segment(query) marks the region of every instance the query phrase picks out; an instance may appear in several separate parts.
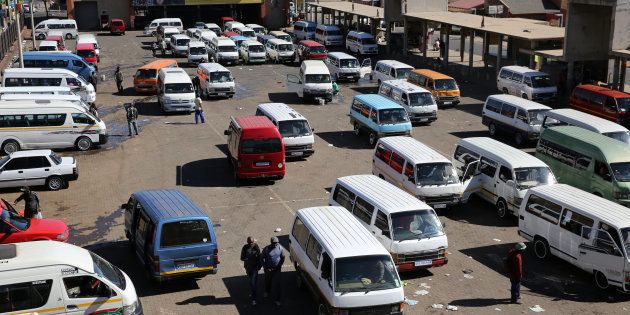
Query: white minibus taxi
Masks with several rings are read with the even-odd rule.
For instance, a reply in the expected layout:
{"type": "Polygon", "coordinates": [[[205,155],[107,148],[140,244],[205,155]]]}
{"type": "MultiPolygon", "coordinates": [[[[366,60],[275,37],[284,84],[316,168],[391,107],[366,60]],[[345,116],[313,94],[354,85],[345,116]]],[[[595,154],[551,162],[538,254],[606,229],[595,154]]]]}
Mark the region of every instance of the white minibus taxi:
{"type": "Polygon", "coordinates": [[[344,38],[339,27],[334,25],[318,24],[315,31],[315,40],[321,43],[326,46],[339,46],[343,45],[344,38]]]}
{"type": "Polygon", "coordinates": [[[448,240],[438,216],[430,206],[387,182],[373,175],[355,175],[338,178],[329,197],[329,205],[336,206],[342,206],[355,216],[379,241],[392,256],[399,272],[443,266],[448,262],[446,250],[448,246],[448,240]]]}
{"type": "Polygon", "coordinates": [[[71,93],[66,95],[62,94],[33,94],[0,94],[0,100],[9,101],[22,101],[26,100],[41,101],[50,101],[48,102],[39,102],[44,103],[53,104],[57,101],[68,101],[74,104],[80,105],[88,111],[90,106],[82,100],[80,96],[71,93]]]}
{"type": "Polygon", "coordinates": [[[183,68],[162,68],[158,74],[158,92],[157,94],[159,107],[165,112],[190,112],[194,111],[195,104],[194,101],[196,97],[191,78],[183,68]]]}
{"type": "Polygon", "coordinates": [[[232,97],[235,93],[235,81],[230,71],[219,63],[213,62],[215,63],[202,63],[198,65],[197,72],[197,76],[199,77],[200,85],[200,96],[203,97],[208,98],[212,96],[225,97],[232,97]]]}
{"type": "Polygon", "coordinates": [[[148,35],[155,36],[158,26],[169,27],[173,27],[178,28],[179,32],[183,32],[183,26],[182,22],[180,18],[160,18],[158,19],[154,19],[144,30],[144,35],[148,35]]]}
{"type": "Polygon", "coordinates": [[[70,87],[54,86],[36,86],[38,87],[30,86],[19,86],[17,87],[0,87],[0,96],[6,94],[36,94],[59,95],[75,95],[72,91],[70,87]]]}
{"type": "Polygon", "coordinates": [[[379,86],[384,81],[396,79],[407,79],[408,75],[415,69],[411,66],[395,60],[379,60],[376,64],[374,70],[371,74],[370,79],[376,79],[379,86]]]}
{"type": "Polygon", "coordinates": [[[557,184],[556,179],[550,168],[543,162],[532,155],[488,137],[471,137],[459,140],[452,161],[464,186],[463,199],[468,199],[469,194],[474,193],[489,202],[495,205],[499,217],[504,218],[510,213],[516,214],[528,189],[542,185],[557,184]]]}
{"type": "Polygon", "coordinates": [[[614,122],[583,112],[572,109],[555,109],[546,112],[542,124],[542,129],[557,126],[562,126],[567,125],[580,127],[603,135],[620,141],[630,145],[630,131],[626,128],[614,122]]]}
{"type": "Polygon", "coordinates": [[[78,33],[76,21],[71,19],[47,19],[37,24],[35,28],[35,35],[37,39],[45,39],[49,31],[60,31],[62,36],[67,39],[76,38],[78,33]]]}
{"type": "Polygon", "coordinates": [[[502,67],[497,78],[497,89],[505,94],[510,94],[537,102],[547,102],[555,100],[557,96],[557,88],[552,82],[550,76],[546,73],[520,66],[507,66],[502,67]]]}
{"type": "Polygon", "coordinates": [[[308,287],[316,298],[318,314],[348,314],[356,312],[376,314],[403,315],[404,292],[401,280],[390,255],[370,232],[350,213],[342,207],[314,207],[298,210],[295,215],[289,237],[290,258],[295,267],[298,288],[308,287]]]}
{"type": "Polygon", "coordinates": [[[0,289],[0,311],[6,314],[98,314],[110,313],[114,309],[118,314],[143,315],[143,310],[133,283],[127,274],[91,251],[67,243],[52,241],[33,241],[0,245],[0,289]]]}
{"type": "Polygon", "coordinates": [[[310,126],[308,120],[302,115],[284,103],[265,103],[257,105],[256,116],[267,116],[278,129],[282,137],[285,148],[285,155],[288,157],[306,158],[314,153],[313,147],[314,143],[314,139],[313,130],[310,126]]]}
{"type": "Polygon", "coordinates": [[[350,31],[346,38],[346,48],[348,51],[363,55],[366,54],[378,54],[378,46],[373,36],[373,35],[364,32],[350,31]]]}
{"type": "Polygon", "coordinates": [[[329,52],[325,60],[325,63],[329,70],[334,81],[338,81],[345,80],[357,82],[362,78],[371,72],[371,59],[369,58],[364,59],[361,64],[355,57],[342,52],[329,52]]]}
{"type": "Polygon", "coordinates": [[[390,99],[404,107],[408,115],[409,119],[412,123],[423,123],[428,124],[438,119],[437,118],[438,105],[431,92],[412,83],[411,83],[404,79],[399,79],[395,80],[391,80],[383,81],[379,88],[379,94],[390,99]]]}
{"type": "Polygon", "coordinates": [[[91,103],[95,102],[96,94],[93,84],[87,82],[79,75],[67,69],[53,68],[11,68],[4,71],[2,85],[5,87],[69,87],[87,103],[91,103]]]}
{"type": "Polygon", "coordinates": [[[324,99],[325,103],[332,101],[333,94],[331,77],[328,69],[324,62],[320,60],[304,60],[301,65],[299,76],[291,75],[292,74],[287,75],[287,88],[289,92],[296,93],[301,98],[305,100],[315,100],[319,98],[324,99]]]}
{"type": "Polygon", "coordinates": [[[107,130],[104,122],[87,111],[84,106],[67,101],[33,100],[14,100],[12,101],[0,101],[0,143],[2,152],[7,154],[24,149],[38,149],[75,148],[84,152],[96,145],[106,144],[107,140],[107,130]]]}
{"type": "Polygon", "coordinates": [[[372,174],[384,179],[428,204],[435,209],[445,208],[459,204],[462,196],[463,188],[456,171],[449,159],[433,149],[411,137],[397,136],[380,138],[375,149],[372,161],[372,174]]]}
{"type": "Polygon", "coordinates": [[[590,193],[565,184],[557,184],[537,187],[530,189],[524,199],[519,211],[519,235],[533,242],[533,252],[539,259],[548,259],[552,254],[592,274],[597,287],[604,290],[612,286],[626,292],[630,291],[630,218],[628,208],[590,193]]]}
{"type": "Polygon", "coordinates": [[[542,121],[546,112],[552,109],[550,107],[512,95],[499,94],[488,96],[482,110],[482,124],[488,126],[490,135],[494,137],[500,132],[509,135],[513,135],[515,145],[520,146],[526,141],[537,140],[540,135],[542,121]]]}

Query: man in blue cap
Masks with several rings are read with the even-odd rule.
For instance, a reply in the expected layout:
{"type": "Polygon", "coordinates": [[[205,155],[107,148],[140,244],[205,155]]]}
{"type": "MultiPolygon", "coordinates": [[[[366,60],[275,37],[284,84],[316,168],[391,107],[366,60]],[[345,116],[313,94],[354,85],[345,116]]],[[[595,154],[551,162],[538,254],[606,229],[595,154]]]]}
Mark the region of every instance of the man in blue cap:
{"type": "Polygon", "coordinates": [[[285,260],[284,249],[279,243],[279,239],[275,236],[271,238],[271,244],[265,247],[261,255],[261,265],[263,266],[265,274],[265,287],[264,296],[267,297],[273,292],[276,306],[281,306],[280,295],[281,295],[280,280],[281,268],[285,260]]]}

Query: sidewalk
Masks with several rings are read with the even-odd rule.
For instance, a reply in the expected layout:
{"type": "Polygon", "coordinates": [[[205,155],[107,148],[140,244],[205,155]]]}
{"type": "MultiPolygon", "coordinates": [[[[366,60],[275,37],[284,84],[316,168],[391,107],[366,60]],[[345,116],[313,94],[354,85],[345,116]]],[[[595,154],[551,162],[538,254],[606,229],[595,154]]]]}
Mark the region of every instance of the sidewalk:
{"type": "MultiPolygon", "coordinates": [[[[17,60],[18,50],[18,44],[17,39],[10,49],[10,53],[7,54],[4,59],[0,60],[0,71],[2,71],[8,67],[12,63],[14,56],[17,60]]],[[[31,30],[23,27],[21,35],[23,41],[27,41],[23,48],[23,51],[29,51],[32,46],[31,36],[31,30]]]]}

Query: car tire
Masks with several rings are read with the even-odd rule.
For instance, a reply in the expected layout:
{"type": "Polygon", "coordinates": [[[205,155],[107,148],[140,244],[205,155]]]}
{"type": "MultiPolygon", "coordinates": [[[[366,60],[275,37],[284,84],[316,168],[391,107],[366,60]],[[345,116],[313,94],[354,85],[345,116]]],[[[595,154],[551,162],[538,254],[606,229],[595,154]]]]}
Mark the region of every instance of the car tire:
{"type": "Polygon", "coordinates": [[[606,276],[601,272],[597,270],[595,270],[593,274],[593,279],[596,286],[601,290],[608,290],[609,286],[609,282],[606,276]]]}
{"type": "Polygon", "coordinates": [[[498,217],[502,219],[504,219],[507,217],[508,213],[508,207],[506,202],[503,198],[499,198],[499,199],[496,204],[496,208],[498,217]]]}
{"type": "Polygon", "coordinates": [[[79,151],[85,151],[89,150],[92,146],[93,144],[90,138],[89,138],[85,136],[81,136],[83,137],[79,137],[76,141],[75,146],[79,151]]]}
{"type": "Polygon", "coordinates": [[[378,141],[378,137],[376,133],[372,131],[373,132],[370,132],[368,139],[369,144],[373,147],[375,146],[377,141],[378,141]]]}
{"type": "Polygon", "coordinates": [[[16,152],[20,150],[20,146],[18,142],[14,140],[6,140],[2,146],[2,152],[7,155],[12,154],[10,153],[16,152]]]}
{"type": "Polygon", "coordinates": [[[324,304],[320,303],[319,302],[317,313],[319,315],[327,315],[329,314],[327,309],[324,304]]]}
{"type": "Polygon", "coordinates": [[[516,132],[514,136],[514,140],[515,144],[517,147],[521,147],[523,145],[524,141],[523,136],[520,132],[516,132]]]}
{"type": "Polygon", "coordinates": [[[65,38],[68,39],[72,39],[73,38],[72,34],[69,33],[65,35],[65,38]]]}
{"type": "Polygon", "coordinates": [[[360,126],[356,121],[354,124],[354,133],[356,136],[360,136],[361,134],[361,130],[360,126]]]}
{"type": "Polygon", "coordinates": [[[65,182],[61,177],[57,176],[50,176],[46,181],[46,186],[48,190],[55,191],[59,190],[62,188],[66,186],[65,182]]]}
{"type": "Polygon", "coordinates": [[[539,259],[544,260],[548,259],[550,256],[550,249],[548,243],[544,238],[540,237],[535,237],[534,240],[534,252],[535,256],[539,259]]]}
{"type": "Polygon", "coordinates": [[[488,127],[489,132],[490,136],[494,137],[495,135],[496,137],[496,125],[494,123],[490,123],[488,127]]]}

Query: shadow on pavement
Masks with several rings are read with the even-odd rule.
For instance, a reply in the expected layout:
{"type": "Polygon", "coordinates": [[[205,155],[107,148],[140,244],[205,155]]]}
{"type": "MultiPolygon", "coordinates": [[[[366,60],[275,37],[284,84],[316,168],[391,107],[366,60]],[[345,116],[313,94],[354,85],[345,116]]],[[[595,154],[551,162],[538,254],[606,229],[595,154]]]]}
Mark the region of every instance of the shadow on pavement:
{"type": "Polygon", "coordinates": [[[161,110],[160,105],[156,102],[146,102],[138,101],[134,104],[137,109],[139,115],[150,116],[163,116],[164,114],[161,110]]]}
{"type": "Polygon", "coordinates": [[[466,204],[461,205],[452,211],[437,212],[452,220],[480,226],[501,227],[513,227],[518,225],[514,216],[509,216],[505,219],[499,218],[494,205],[474,195],[473,195],[466,204]],[[475,215],[471,215],[471,213],[475,213],[475,215]]]}
{"type": "Polygon", "coordinates": [[[461,131],[449,132],[449,134],[450,134],[457,137],[461,139],[465,138],[474,137],[489,137],[489,134],[487,130],[476,130],[472,131],[461,131]]]}
{"type": "Polygon", "coordinates": [[[453,108],[470,114],[473,115],[481,117],[482,115],[482,111],[484,104],[485,103],[475,103],[473,104],[459,104],[454,106],[453,108]]]}
{"type": "Polygon", "coordinates": [[[177,185],[192,187],[234,187],[234,182],[232,176],[232,168],[229,164],[227,158],[223,157],[221,158],[212,158],[193,161],[177,167],[176,172],[178,176],[177,180],[177,185]]]}
{"type": "Polygon", "coordinates": [[[274,92],[272,93],[268,93],[268,95],[270,102],[274,102],[292,104],[298,104],[304,102],[299,98],[296,93],[284,92],[274,92]]]}
{"type": "Polygon", "coordinates": [[[505,298],[501,299],[497,298],[480,298],[478,299],[473,298],[469,299],[465,299],[453,300],[448,304],[457,306],[466,307],[485,307],[504,304],[510,304],[510,298],[505,298]]]}
{"type": "Polygon", "coordinates": [[[361,94],[374,94],[378,93],[378,87],[368,86],[357,86],[349,88],[361,94]]]}
{"type": "Polygon", "coordinates": [[[317,132],[316,135],[328,143],[338,148],[355,149],[370,149],[371,147],[368,142],[368,138],[367,135],[361,134],[360,136],[356,136],[353,131],[333,131],[331,132],[317,132]]]}
{"type": "MultiPolygon", "coordinates": [[[[68,226],[69,230],[69,238],[72,243],[81,246],[92,243],[105,241],[110,231],[116,226],[120,224],[115,221],[123,217],[123,210],[119,208],[114,211],[109,212],[109,214],[97,217],[93,224],[86,225],[80,224],[72,224],[68,226]]],[[[43,215],[46,215],[45,211],[43,215]]]]}

